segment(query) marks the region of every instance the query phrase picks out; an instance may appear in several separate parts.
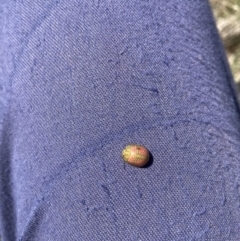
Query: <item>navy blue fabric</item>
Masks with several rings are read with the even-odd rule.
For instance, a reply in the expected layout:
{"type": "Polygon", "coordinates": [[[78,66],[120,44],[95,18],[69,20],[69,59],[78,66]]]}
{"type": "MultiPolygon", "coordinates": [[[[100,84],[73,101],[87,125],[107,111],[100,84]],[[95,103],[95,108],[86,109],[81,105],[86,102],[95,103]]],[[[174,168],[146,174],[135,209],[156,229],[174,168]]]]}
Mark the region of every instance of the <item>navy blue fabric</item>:
{"type": "Polygon", "coordinates": [[[160,241],[240,241],[240,131],[239,113],[230,73],[208,1],[204,0],[185,1],[181,0],[50,0],[46,1],[32,0],[1,1],[1,52],[0,56],[1,84],[1,120],[0,217],[2,241],[20,240],[25,241],[74,240],[95,241],[99,240],[160,241]],[[121,152],[125,145],[135,143],[146,146],[152,154],[152,163],[143,169],[123,164],[121,152]]]}

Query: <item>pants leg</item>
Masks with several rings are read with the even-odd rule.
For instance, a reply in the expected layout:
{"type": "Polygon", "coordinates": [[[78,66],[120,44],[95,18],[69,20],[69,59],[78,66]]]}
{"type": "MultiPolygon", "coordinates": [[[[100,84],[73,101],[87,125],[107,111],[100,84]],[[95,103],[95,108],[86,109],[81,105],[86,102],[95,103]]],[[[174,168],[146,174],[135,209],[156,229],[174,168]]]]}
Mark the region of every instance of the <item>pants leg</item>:
{"type": "Polygon", "coordinates": [[[2,240],[35,240],[39,241],[60,240],[82,240],[86,241],[103,240],[153,241],[160,240],[169,241],[192,240],[233,241],[240,240],[240,212],[239,207],[240,165],[239,160],[240,152],[239,111],[225,57],[207,0],[186,1],[172,0],[131,0],[101,0],[35,1],[2,1],[1,6],[1,36],[3,43],[1,50],[1,68],[3,80],[2,103],[3,123],[1,129],[1,181],[0,220],[2,240]],[[125,145],[135,143],[146,146],[152,154],[152,163],[144,168],[136,168],[123,163],[121,152],[125,145]]]}

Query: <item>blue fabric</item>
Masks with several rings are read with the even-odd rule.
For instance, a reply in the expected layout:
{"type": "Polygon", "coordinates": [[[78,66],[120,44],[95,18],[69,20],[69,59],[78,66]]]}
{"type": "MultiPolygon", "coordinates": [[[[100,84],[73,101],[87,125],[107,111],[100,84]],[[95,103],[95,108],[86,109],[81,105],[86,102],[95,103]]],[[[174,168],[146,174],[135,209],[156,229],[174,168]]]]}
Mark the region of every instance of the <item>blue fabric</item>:
{"type": "Polygon", "coordinates": [[[1,1],[1,51],[0,55],[1,85],[1,121],[0,216],[2,241],[20,240],[25,241],[73,240],[94,241],[100,240],[155,241],[235,241],[240,240],[240,147],[240,136],[239,113],[230,73],[208,1],[158,0],[52,0],[45,1],[24,0],[20,1],[1,1]],[[123,163],[121,152],[125,145],[135,143],[146,146],[152,154],[152,163],[145,168],[136,168],[123,163]]]}

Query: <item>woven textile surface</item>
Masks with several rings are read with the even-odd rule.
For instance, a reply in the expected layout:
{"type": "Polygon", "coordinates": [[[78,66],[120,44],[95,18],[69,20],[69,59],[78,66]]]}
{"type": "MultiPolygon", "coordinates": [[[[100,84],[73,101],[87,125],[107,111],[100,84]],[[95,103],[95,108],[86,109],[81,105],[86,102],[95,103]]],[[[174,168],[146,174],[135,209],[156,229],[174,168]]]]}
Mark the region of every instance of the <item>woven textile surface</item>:
{"type": "Polygon", "coordinates": [[[2,241],[27,240],[47,241],[51,240],[116,241],[124,240],[131,241],[233,241],[240,240],[240,147],[240,127],[239,112],[233,82],[209,4],[207,0],[184,1],[180,0],[82,0],[68,0],[23,1],[0,1],[0,75],[1,79],[0,100],[1,127],[0,132],[0,220],[2,241]],[[151,164],[143,168],[138,168],[122,163],[121,150],[130,143],[137,143],[148,148],[152,156],[151,164]]]}

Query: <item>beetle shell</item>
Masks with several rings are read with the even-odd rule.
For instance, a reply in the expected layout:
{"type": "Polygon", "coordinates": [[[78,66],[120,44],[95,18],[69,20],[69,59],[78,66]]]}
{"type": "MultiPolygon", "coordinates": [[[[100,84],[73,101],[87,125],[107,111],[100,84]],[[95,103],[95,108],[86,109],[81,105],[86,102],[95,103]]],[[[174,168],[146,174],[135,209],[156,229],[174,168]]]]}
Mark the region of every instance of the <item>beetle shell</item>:
{"type": "Polygon", "coordinates": [[[144,166],[148,163],[150,156],[149,151],[144,146],[135,144],[130,144],[125,147],[122,152],[122,157],[124,160],[126,162],[133,166],[139,167],[143,167],[144,166]]]}

